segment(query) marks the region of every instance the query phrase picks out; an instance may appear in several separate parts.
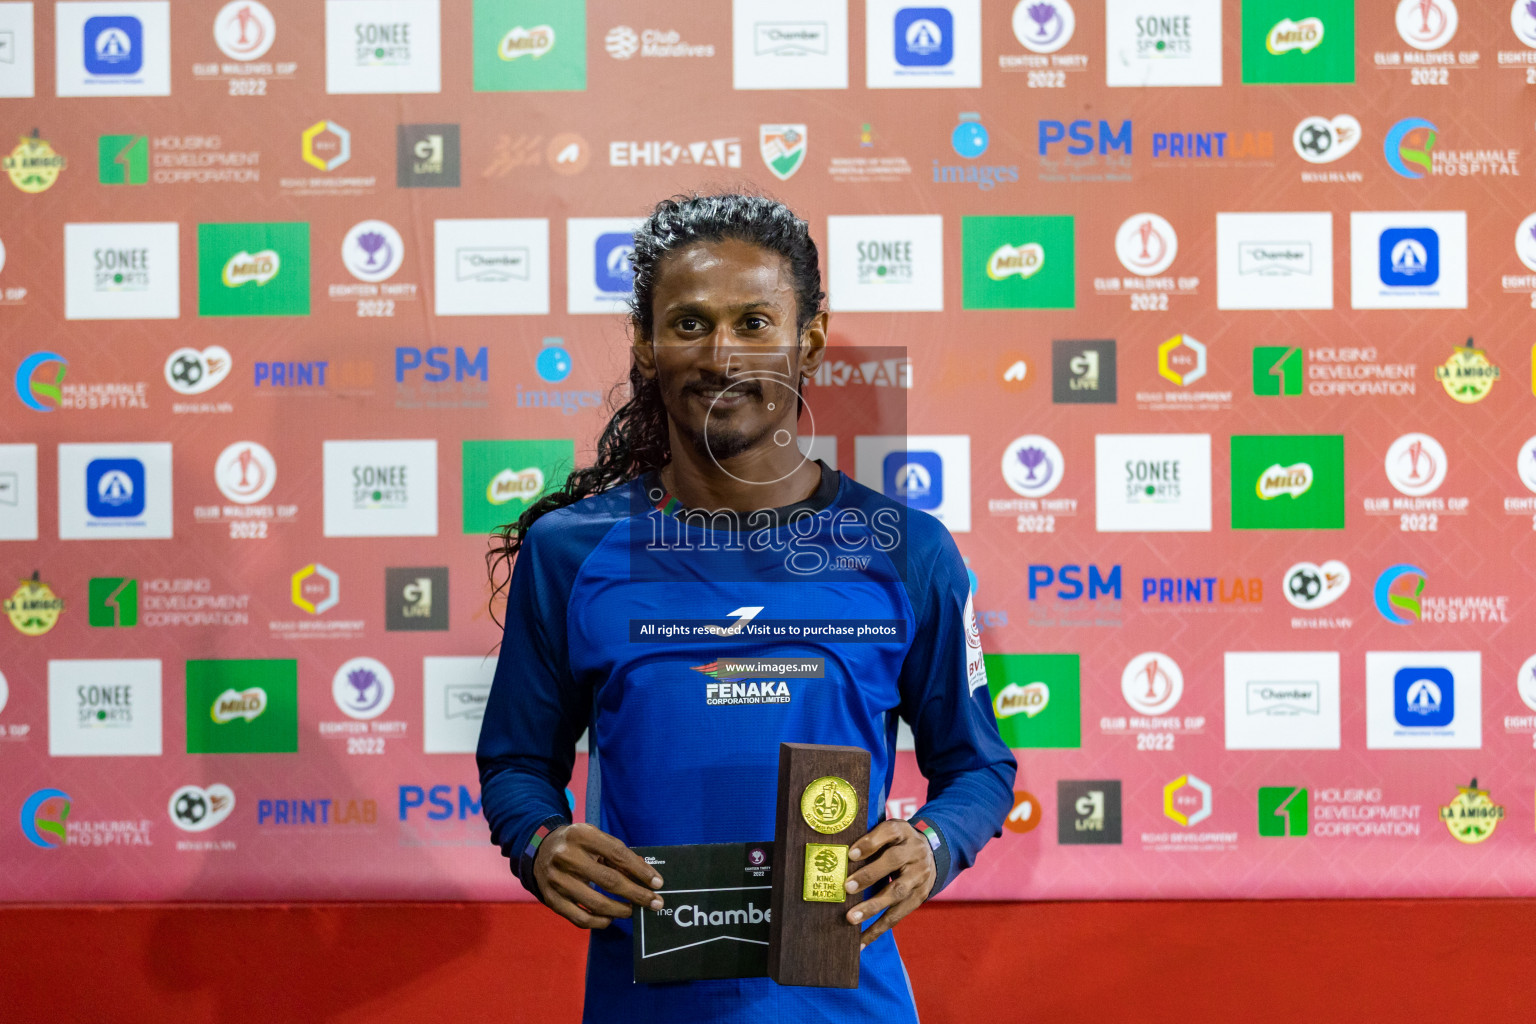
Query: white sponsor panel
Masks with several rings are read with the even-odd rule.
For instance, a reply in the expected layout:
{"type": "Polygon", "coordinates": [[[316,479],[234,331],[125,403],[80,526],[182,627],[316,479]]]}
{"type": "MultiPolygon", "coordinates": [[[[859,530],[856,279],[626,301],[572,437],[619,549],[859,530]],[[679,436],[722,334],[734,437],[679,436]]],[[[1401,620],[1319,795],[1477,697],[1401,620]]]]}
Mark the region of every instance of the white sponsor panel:
{"type": "Polygon", "coordinates": [[[1227,749],[1299,750],[1340,748],[1340,657],[1338,652],[1226,652],[1224,656],[1225,684],[1225,744],[1227,749]]]}
{"type": "Polygon", "coordinates": [[[170,4],[165,0],[135,0],[131,2],[77,2],[69,0],[55,4],[56,95],[63,97],[140,96],[169,96],[171,91],[171,63],[170,4]]]}
{"type": "Polygon", "coordinates": [[[943,311],[943,218],[939,215],[897,215],[893,216],[828,216],[826,237],[829,305],[834,312],[943,311]]]}
{"type": "Polygon", "coordinates": [[[1105,0],[1106,84],[1113,87],[1221,86],[1222,82],[1222,19],[1221,0],[1105,0]]]}
{"type": "Polygon", "coordinates": [[[358,441],[328,440],[323,443],[324,485],[324,537],[437,536],[437,440],[421,440],[374,440],[358,441]]]}
{"type": "Polygon", "coordinates": [[[1208,434],[1101,434],[1095,437],[1096,527],[1099,532],[1206,532],[1212,529],[1211,446],[1208,434]]]}
{"type": "Polygon", "coordinates": [[[427,657],[423,659],[423,748],[425,753],[444,753],[471,754],[475,752],[497,662],[491,657],[470,656],[466,657],[427,657]]]}
{"type": "Polygon", "coordinates": [[[1217,306],[1222,310],[1333,309],[1333,214],[1307,211],[1262,213],[1217,213],[1217,306]]]}
{"type": "Polygon", "coordinates": [[[1478,749],[1482,747],[1481,651],[1371,651],[1366,654],[1367,749],[1478,749]]]}
{"type": "Polygon", "coordinates": [[[179,278],[180,274],[178,224],[172,222],[160,223],[66,223],[64,229],[65,281],[65,319],[173,319],[179,317],[179,278]]]}
{"type": "Polygon", "coordinates": [[[173,535],[172,472],[172,444],[164,443],[88,444],[67,443],[58,445],[59,535],[62,540],[97,539],[170,539],[173,535]]]}
{"type": "Polygon", "coordinates": [[[861,435],[855,437],[855,479],[891,499],[936,516],[952,533],[969,532],[971,527],[970,435],[861,435]]]}
{"type": "Polygon", "coordinates": [[[547,315],[550,311],[549,221],[542,219],[462,219],[434,221],[435,314],[439,316],[506,315],[547,315]]]}
{"type": "Polygon", "coordinates": [[[162,752],[162,667],[159,659],[82,659],[48,661],[49,756],[159,756],[162,752]]]}
{"type": "Polygon", "coordinates": [[[38,509],[37,446],[33,444],[0,444],[0,541],[10,540],[33,541],[38,539],[38,509]]]}
{"type": "Polygon", "coordinates": [[[736,90],[846,89],[848,85],[848,23],[847,0],[732,0],[733,86],[736,90]]]}
{"type": "Polygon", "coordinates": [[[378,94],[433,93],[441,92],[441,33],[439,0],[325,0],[326,93],[335,94],[378,94]]]}

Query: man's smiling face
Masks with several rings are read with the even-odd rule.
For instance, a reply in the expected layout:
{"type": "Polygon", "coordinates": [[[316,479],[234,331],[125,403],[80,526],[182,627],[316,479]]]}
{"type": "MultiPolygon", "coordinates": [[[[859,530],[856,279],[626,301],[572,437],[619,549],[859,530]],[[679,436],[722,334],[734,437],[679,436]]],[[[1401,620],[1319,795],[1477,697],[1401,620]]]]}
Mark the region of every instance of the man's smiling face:
{"type": "Polygon", "coordinates": [[[665,408],[677,432],[700,453],[719,463],[763,447],[783,447],[793,441],[798,410],[797,382],[803,369],[812,369],[803,358],[793,283],[784,258],[767,248],[728,238],[719,242],[699,242],[665,256],[657,276],[653,304],[653,338],[637,339],[636,358],[644,373],[657,379],[665,408]]]}

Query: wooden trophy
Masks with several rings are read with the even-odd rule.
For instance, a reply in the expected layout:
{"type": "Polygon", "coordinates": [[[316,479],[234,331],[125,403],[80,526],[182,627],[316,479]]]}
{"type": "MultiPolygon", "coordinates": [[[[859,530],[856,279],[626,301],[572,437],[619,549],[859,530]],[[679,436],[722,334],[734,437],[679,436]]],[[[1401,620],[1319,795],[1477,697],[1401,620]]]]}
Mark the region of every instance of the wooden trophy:
{"type": "Polygon", "coordinates": [[[848,908],[863,895],[846,893],[844,886],[850,870],[848,847],[867,832],[870,753],[858,747],[781,743],[780,751],[767,974],[781,985],[845,988],[858,987],[861,928],[845,920],[848,908]]]}

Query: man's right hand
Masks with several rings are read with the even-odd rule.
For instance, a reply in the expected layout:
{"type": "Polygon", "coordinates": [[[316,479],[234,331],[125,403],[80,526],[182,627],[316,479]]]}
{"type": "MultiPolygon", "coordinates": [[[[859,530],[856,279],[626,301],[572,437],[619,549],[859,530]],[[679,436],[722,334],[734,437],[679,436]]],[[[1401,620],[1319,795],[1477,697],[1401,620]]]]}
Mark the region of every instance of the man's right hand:
{"type": "Polygon", "coordinates": [[[634,905],[660,911],[664,902],[655,892],[664,882],[651,866],[614,837],[588,824],[573,824],[559,827],[547,836],[537,851],[533,870],[545,904],[578,927],[592,929],[606,928],[615,918],[631,918],[634,905]],[[628,902],[610,898],[591,887],[593,883],[628,902]]]}

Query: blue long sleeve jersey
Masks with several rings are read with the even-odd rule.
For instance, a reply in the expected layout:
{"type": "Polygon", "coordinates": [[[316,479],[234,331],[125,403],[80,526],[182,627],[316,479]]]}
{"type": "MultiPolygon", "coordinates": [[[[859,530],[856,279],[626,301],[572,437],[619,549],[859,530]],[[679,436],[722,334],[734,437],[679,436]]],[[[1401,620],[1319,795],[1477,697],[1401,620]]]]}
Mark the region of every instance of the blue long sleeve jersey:
{"type": "MultiPolygon", "coordinates": [[[[819,490],[797,505],[734,517],[678,511],[653,474],[547,514],[530,528],[512,573],[504,638],[477,750],[483,805],[492,835],[525,887],[539,896],[532,865],[541,836],[571,818],[565,794],[582,730],[590,736],[586,820],[631,846],[771,840],[780,742],[855,745],[871,752],[871,798],[864,812],[869,828],[881,821],[893,775],[898,715],[912,727],[918,764],[928,781],[927,801],[912,818],[927,823],[937,869],[936,893],[971,863],[1011,808],[1016,764],[995,727],[965,568],[952,538],[937,519],[899,505],[822,464],[819,490]],[[692,619],[728,628],[747,615],[748,624],[884,623],[896,632],[874,641],[828,638],[760,641],[750,632],[663,637],[658,625],[692,619]],[[824,657],[824,679],[730,680],[714,667],[719,658],[824,657]]],[[[893,937],[883,937],[864,951],[857,990],[782,987],[765,978],[649,985],[632,982],[630,920],[620,920],[590,936],[584,1021],[915,1022],[911,991],[893,937]]]]}

